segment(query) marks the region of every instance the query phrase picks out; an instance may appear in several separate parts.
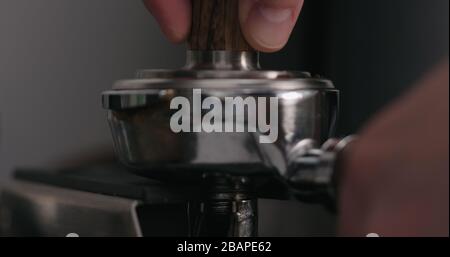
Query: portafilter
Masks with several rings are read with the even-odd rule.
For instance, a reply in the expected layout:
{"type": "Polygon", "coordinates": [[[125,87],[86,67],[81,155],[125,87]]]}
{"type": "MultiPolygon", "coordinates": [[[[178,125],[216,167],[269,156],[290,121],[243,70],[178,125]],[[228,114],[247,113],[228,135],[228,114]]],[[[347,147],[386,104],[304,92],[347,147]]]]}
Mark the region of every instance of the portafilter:
{"type": "MultiPolygon", "coordinates": [[[[177,70],[139,70],[135,79],[117,81],[111,90],[102,93],[103,105],[108,111],[108,118],[116,152],[121,161],[139,175],[175,183],[195,183],[199,181],[212,181],[216,185],[231,184],[235,190],[251,185],[278,183],[291,194],[302,199],[333,199],[335,192],[336,164],[339,151],[352,139],[332,140],[338,119],[339,93],[330,80],[314,76],[306,72],[261,70],[259,63],[259,56],[246,41],[241,33],[237,9],[239,0],[193,0],[193,20],[188,46],[186,66],[177,70]]],[[[256,190],[255,196],[270,196],[271,192],[256,190]]]]}

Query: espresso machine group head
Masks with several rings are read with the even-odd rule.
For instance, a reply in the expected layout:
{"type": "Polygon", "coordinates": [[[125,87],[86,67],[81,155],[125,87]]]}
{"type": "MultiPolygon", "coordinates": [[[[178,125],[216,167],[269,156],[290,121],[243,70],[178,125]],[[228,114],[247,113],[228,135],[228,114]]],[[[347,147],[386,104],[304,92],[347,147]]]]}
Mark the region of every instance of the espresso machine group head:
{"type": "Polygon", "coordinates": [[[241,33],[238,15],[238,0],[193,0],[192,31],[189,39],[186,65],[178,70],[140,70],[135,79],[118,81],[112,90],[102,93],[103,105],[108,111],[108,118],[117,155],[130,171],[140,175],[175,185],[185,184],[196,185],[200,192],[201,198],[192,200],[192,207],[199,216],[192,235],[205,236],[257,236],[257,213],[256,198],[261,197],[284,198],[294,197],[300,200],[321,202],[332,206],[335,198],[337,178],[336,165],[338,154],[352,138],[342,140],[332,139],[338,116],[339,94],[331,81],[303,72],[261,70],[259,63],[259,56],[246,41],[241,33]]]}

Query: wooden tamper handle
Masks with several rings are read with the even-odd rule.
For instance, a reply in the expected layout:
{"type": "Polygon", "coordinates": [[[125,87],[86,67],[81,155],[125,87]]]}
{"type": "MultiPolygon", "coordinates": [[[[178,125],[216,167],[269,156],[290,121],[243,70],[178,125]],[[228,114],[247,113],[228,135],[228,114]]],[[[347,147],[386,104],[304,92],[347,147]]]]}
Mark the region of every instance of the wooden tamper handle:
{"type": "Polygon", "coordinates": [[[239,0],[192,0],[192,25],[190,37],[188,41],[189,50],[198,51],[254,51],[245,39],[241,31],[238,8],[239,8],[239,0]]]}

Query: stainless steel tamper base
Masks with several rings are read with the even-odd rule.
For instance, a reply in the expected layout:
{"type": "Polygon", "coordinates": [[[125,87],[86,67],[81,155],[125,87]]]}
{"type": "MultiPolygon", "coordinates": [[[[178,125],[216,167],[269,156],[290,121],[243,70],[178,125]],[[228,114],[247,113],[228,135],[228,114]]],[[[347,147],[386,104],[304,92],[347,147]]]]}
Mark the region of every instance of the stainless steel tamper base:
{"type": "MultiPolygon", "coordinates": [[[[123,163],[134,168],[142,175],[151,177],[168,175],[172,179],[179,179],[183,181],[200,177],[206,172],[232,173],[241,176],[279,175],[284,176],[288,174],[288,157],[298,142],[308,138],[320,144],[333,136],[337,120],[339,94],[330,80],[318,78],[312,78],[310,74],[305,72],[275,71],[254,70],[259,67],[257,54],[248,52],[212,51],[188,51],[186,66],[179,70],[139,70],[137,79],[118,81],[111,91],[103,92],[103,105],[108,111],[108,118],[117,154],[123,163]],[[278,139],[272,144],[262,144],[257,141],[261,133],[205,133],[173,133],[169,125],[173,111],[169,108],[171,100],[178,96],[183,96],[192,101],[192,89],[201,89],[203,98],[213,96],[223,99],[225,97],[254,97],[278,97],[278,139]]],[[[247,116],[243,125],[250,125],[247,116]]]]}
{"type": "MultiPolygon", "coordinates": [[[[108,117],[117,153],[121,160],[129,166],[141,170],[142,175],[153,176],[157,173],[171,173],[172,178],[182,177],[186,179],[193,178],[192,173],[215,172],[228,172],[240,175],[261,175],[267,173],[287,174],[287,162],[286,158],[296,143],[304,139],[310,139],[322,143],[332,136],[335,128],[338,110],[338,92],[329,80],[313,78],[307,73],[300,72],[252,70],[248,67],[258,67],[258,64],[249,64],[257,60],[253,53],[241,52],[213,51],[211,52],[188,52],[188,61],[186,67],[180,70],[170,71],[152,70],[139,71],[137,79],[119,81],[114,85],[113,90],[103,93],[103,106],[108,110],[108,117]],[[262,144],[258,143],[259,132],[253,133],[174,133],[170,128],[170,119],[174,111],[169,108],[171,100],[180,95],[193,101],[193,89],[201,89],[202,97],[214,96],[221,99],[228,97],[254,98],[263,97],[278,97],[278,138],[273,144],[262,144]],[[192,67],[202,67],[202,70],[193,70],[192,67]]],[[[246,116],[244,122],[245,127],[252,126],[246,116]]]]}
{"type": "MultiPolygon", "coordinates": [[[[140,175],[163,180],[173,183],[198,183],[205,189],[205,199],[198,204],[200,220],[206,221],[196,230],[202,235],[212,235],[218,230],[217,217],[224,217],[224,225],[220,233],[233,236],[256,234],[257,216],[256,197],[284,198],[295,196],[302,200],[332,198],[327,186],[332,186],[335,150],[324,150],[319,147],[333,136],[337,120],[339,96],[331,81],[313,76],[306,72],[276,71],[259,70],[258,55],[253,52],[211,51],[187,51],[187,65],[179,70],[143,70],[138,72],[136,79],[117,81],[112,90],[103,93],[103,105],[108,111],[108,119],[113,137],[115,149],[121,161],[140,175]],[[193,101],[193,89],[201,89],[202,99],[213,96],[223,100],[225,97],[264,98],[277,97],[279,110],[268,115],[278,114],[278,136],[274,143],[262,144],[257,140],[262,134],[256,127],[257,132],[211,133],[174,133],[170,127],[170,119],[174,112],[170,107],[171,101],[179,95],[193,101]],[[282,185],[276,190],[265,185],[282,185]],[[280,187],[285,193],[276,192],[280,187]]],[[[254,125],[249,120],[250,115],[257,115],[256,111],[249,110],[248,116],[241,121],[246,128],[254,125]]]]}

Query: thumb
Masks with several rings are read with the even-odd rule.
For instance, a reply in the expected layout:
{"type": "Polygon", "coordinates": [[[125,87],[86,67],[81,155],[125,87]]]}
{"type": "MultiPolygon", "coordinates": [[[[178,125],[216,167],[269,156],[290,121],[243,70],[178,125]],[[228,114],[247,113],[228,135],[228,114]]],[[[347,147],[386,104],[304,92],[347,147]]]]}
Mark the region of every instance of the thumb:
{"type": "Polygon", "coordinates": [[[303,5],[304,0],[245,0],[240,2],[239,11],[239,15],[242,31],[249,44],[258,51],[267,52],[274,52],[279,50],[285,46],[295,25],[303,5]]]}
{"type": "Polygon", "coordinates": [[[189,33],[191,24],[191,2],[186,0],[144,0],[144,3],[159,24],[163,32],[169,40],[175,43],[183,42],[189,33]]]}

